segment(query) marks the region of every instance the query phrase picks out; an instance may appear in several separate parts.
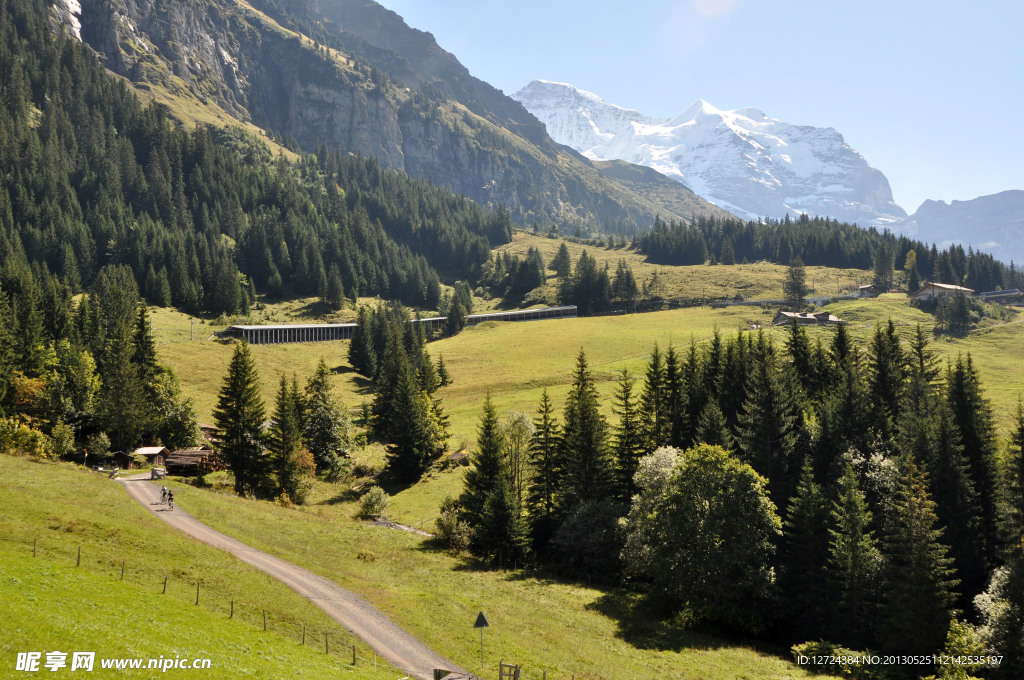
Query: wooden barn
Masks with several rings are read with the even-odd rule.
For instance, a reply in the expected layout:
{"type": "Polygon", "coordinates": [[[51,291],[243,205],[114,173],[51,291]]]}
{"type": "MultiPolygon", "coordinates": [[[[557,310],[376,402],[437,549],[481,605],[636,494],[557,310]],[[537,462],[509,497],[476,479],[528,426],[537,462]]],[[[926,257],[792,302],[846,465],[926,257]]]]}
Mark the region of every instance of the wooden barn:
{"type": "Polygon", "coordinates": [[[202,447],[176,450],[168,455],[165,466],[169,474],[183,476],[195,476],[219,470],[224,468],[220,459],[212,449],[202,447]]]}

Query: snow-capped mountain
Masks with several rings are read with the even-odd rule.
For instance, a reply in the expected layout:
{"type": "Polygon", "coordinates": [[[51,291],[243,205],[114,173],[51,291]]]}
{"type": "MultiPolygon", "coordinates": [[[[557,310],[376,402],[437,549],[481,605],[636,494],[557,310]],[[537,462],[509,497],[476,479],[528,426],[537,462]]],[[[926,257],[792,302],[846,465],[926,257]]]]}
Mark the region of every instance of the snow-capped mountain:
{"type": "Polygon", "coordinates": [[[700,196],[742,217],[780,217],[805,212],[857,223],[894,227],[907,213],[894,202],[887,178],[874,168],[833,129],[794,125],[769,117],[757,109],[720,110],[700,99],[674,119],[659,119],[611,104],[598,96],[567,84],[536,80],[512,96],[546,125],[550,137],[597,161],[617,159],[648,166],[682,182],[700,196]]]}

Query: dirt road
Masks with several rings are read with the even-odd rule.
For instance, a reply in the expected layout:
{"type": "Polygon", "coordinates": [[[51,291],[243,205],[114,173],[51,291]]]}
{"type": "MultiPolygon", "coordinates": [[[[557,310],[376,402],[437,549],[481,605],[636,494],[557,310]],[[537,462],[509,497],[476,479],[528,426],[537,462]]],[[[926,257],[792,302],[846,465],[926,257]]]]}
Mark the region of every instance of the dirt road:
{"type": "Polygon", "coordinates": [[[381,612],[360,597],[315,574],[248,546],[213,529],[193,518],[177,506],[170,513],[160,501],[159,487],[148,480],[148,474],[119,479],[130,496],[155,515],[180,531],[211,546],[230,552],[238,558],[284,583],[312,602],[340,624],[358,636],[380,655],[412,677],[423,680],[432,680],[434,668],[452,670],[466,677],[466,672],[457,668],[404,631],[381,612]]]}

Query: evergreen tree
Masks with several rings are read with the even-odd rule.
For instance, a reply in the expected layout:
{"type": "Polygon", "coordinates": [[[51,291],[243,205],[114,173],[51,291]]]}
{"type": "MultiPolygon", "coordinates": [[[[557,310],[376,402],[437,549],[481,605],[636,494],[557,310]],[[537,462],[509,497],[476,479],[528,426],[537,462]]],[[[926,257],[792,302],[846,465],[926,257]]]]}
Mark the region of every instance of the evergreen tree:
{"type": "Polygon", "coordinates": [[[439,386],[443,387],[451,384],[451,377],[445,366],[443,355],[439,355],[436,368],[436,372],[439,383],[439,386]]]}
{"type": "MultiPolygon", "coordinates": [[[[990,404],[981,391],[980,380],[972,358],[969,352],[965,358],[960,355],[948,370],[946,395],[956,429],[959,433],[970,476],[977,495],[981,513],[980,526],[981,533],[976,543],[976,548],[990,566],[998,540],[997,526],[998,518],[997,496],[998,450],[993,411],[990,404]]],[[[967,589],[971,586],[981,587],[983,583],[969,583],[965,581],[965,592],[979,592],[967,589]]]]}
{"type": "Polygon", "coordinates": [[[900,341],[895,329],[895,323],[890,319],[884,332],[879,324],[876,328],[869,350],[868,395],[871,405],[871,412],[876,429],[884,439],[892,435],[899,417],[899,404],[902,393],[906,371],[906,358],[900,345],[900,341]]]}
{"type": "Polygon", "coordinates": [[[356,326],[353,331],[348,352],[348,357],[351,364],[359,373],[367,377],[375,376],[377,367],[377,357],[373,343],[371,323],[371,314],[367,307],[360,307],[356,326]]]}
{"type": "Polygon", "coordinates": [[[542,394],[537,416],[534,422],[534,432],[531,443],[531,453],[530,462],[534,472],[528,497],[529,514],[534,525],[534,534],[538,535],[538,524],[549,523],[555,512],[560,469],[558,456],[560,448],[560,430],[549,395],[545,388],[542,394]]]}
{"type": "Polygon", "coordinates": [[[302,418],[301,397],[298,392],[297,379],[293,377],[291,387],[282,373],[277,395],[273,423],[267,445],[272,454],[279,488],[294,502],[303,502],[309,490],[311,475],[315,473],[315,464],[306,466],[304,462],[313,463],[310,455],[302,446],[302,418]]]}
{"type": "Polygon", "coordinates": [[[719,446],[730,451],[733,447],[734,441],[722,411],[716,399],[711,399],[705,405],[699,416],[694,436],[695,443],[719,446]]]}
{"type": "Polygon", "coordinates": [[[445,324],[445,335],[450,337],[458,334],[465,327],[467,314],[465,308],[460,300],[454,300],[449,310],[445,324]]]}
{"type": "Polygon", "coordinates": [[[241,495],[265,495],[272,475],[272,461],[265,451],[263,424],[265,417],[265,409],[260,394],[259,379],[248,343],[244,341],[237,344],[220,392],[214,415],[219,434],[218,448],[234,475],[235,492],[241,495]]]}
{"type": "Polygon", "coordinates": [[[433,459],[443,453],[447,435],[444,428],[444,420],[427,393],[420,388],[411,370],[406,363],[406,370],[400,371],[395,387],[395,396],[391,418],[387,463],[389,471],[401,482],[411,482],[417,480],[429,467],[433,459]]]}
{"type": "Polygon", "coordinates": [[[641,422],[645,424],[643,431],[643,448],[646,453],[652,452],[661,445],[668,443],[666,434],[670,425],[666,411],[665,380],[665,375],[661,352],[655,342],[645,373],[644,384],[640,399],[640,406],[641,422]]]}
{"type": "Polygon", "coordinates": [[[782,567],[779,579],[785,609],[788,613],[785,619],[790,622],[796,639],[804,640],[819,637],[822,633],[826,619],[828,590],[826,567],[829,557],[829,513],[827,501],[819,485],[815,483],[813,466],[808,458],[804,463],[796,490],[788,506],[783,527],[782,567]]]}
{"type": "Polygon", "coordinates": [[[893,652],[926,655],[940,648],[953,615],[954,590],[958,582],[953,576],[952,559],[947,556],[947,547],[940,542],[943,532],[939,526],[934,503],[928,495],[926,476],[910,458],[904,461],[904,472],[886,532],[884,544],[885,564],[883,579],[883,597],[881,638],[884,647],[893,652]]]}
{"type": "Polygon", "coordinates": [[[336,263],[332,263],[327,278],[324,301],[327,304],[334,310],[338,310],[342,308],[345,298],[345,294],[340,271],[336,263]]]}
{"type": "Polygon", "coordinates": [[[640,459],[644,453],[643,444],[642,423],[639,416],[637,399],[634,395],[635,380],[629,373],[627,369],[623,369],[615,392],[613,409],[619,420],[615,433],[614,452],[616,463],[618,495],[623,501],[628,501],[636,491],[633,480],[640,459]]]}
{"type": "Polygon", "coordinates": [[[1010,436],[1006,466],[1007,474],[1004,497],[1004,513],[1002,525],[1004,541],[1011,549],[1024,551],[1024,400],[1018,398],[1017,408],[1010,436]]]}
{"type": "Polygon", "coordinates": [[[746,399],[737,425],[737,445],[743,459],[768,480],[773,499],[781,504],[787,499],[794,485],[791,476],[796,440],[796,413],[792,393],[785,389],[781,381],[773,347],[761,338],[760,356],[746,385],[746,399]]]}
{"type": "Polygon", "coordinates": [[[874,619],[877,600],[876,580],[879,573],[881,558],[874,533],[870,528],[873,519],[852,466],[848,462],[840,482],[838,499],[834,501],[831,514],[828,572],[831,583],[831,595],[828,601],[836,603],[831,610],[829,630],[831,635],[849,645],[860,649],[869,645],[872,634],[871,623],[874,619]]]}
{"type": "Polygon", "coordinates": [[[480,527],[488,497],[497,487],[500,479],[505,473],[502,457],[503,435],[498,417],[489,393],[483,403],[483,409],[477,431],[477,446],[471,461],[471,466],[465,474],[463,491],[458,501],[462,517],[472,528],[480,527]]]}
{"type": "Polygon", "coordinates": [[[783,284],[783,289],[786,307],[794,311],[800,311],[804,306],[808,289],[806,285],[806,275],[803,262],[799,257],[795,257],[789,263],[786,278],[783,284]]]}
{"type": "Polygon", "coordinates": [[[336,479],[343,465],[342,460],[348,458],[351,445],[349,432],[350,426],[348,414],[343,405],[334,396],[330,378],[330,373],[325,361],[321,358],[314,373],[307,382],[305,389],[305,398],[301,401],[302,415],[302,437],[315,462],[317,471],[328,472],[332,480],[336,479]]]}
{"type": "Polygon", "coordinates": [[[484,506],[483,513],[474,535],[473,545],[477,553],[490,559],[501,567],[523,562],[530,550],[529,528],[521,512],[519,503],[504,475],[500,475],[495,486],[487,495],[484,506]]]}
{"type": "Polygon", "coordinates": [[[549,265],[551,269],[555,271],[557,277],[564,280],[568,276],[571,266],[571,258],[564,240],[560,245],[559,250],[549,265]]]}
{"type": "Polygon", "coordinates": [[[568,510],[583,502],[602,498],[614,485],[614,475],[612,463],[607,447],[607,425],[599,410],[597,391],[582,349],[578,356],[572,384],[565,406],[563,435],[561,443],[561,472],[557,503],[560,510],[568,510]]]}

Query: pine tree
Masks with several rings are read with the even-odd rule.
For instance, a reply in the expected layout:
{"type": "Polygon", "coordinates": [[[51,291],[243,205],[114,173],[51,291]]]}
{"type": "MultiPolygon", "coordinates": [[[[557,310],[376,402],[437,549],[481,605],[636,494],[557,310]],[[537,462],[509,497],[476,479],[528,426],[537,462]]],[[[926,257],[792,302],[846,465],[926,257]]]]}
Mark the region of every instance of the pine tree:
{"type": "Polygon", "coordinates": [[[439,386],[443,387],[451,384],[451,377],[445,366],[443,355],[439,355],[436,367],[436,372],[439,382],[439,386]]]}
{"type": "Polygon", "coordinates": [[[796,640],[812,639],[822,634],[826,617],[828,589],[826,567],[829,557],[829,513],[827,501],[819,485],[815,483],[813,466],[808,458],[804,463],[796,490],[788,506],[783,526],[783,546],[781,563],[780,584],[782,592],[782,601],[787,612],[786,620],[791,622],[796,640]]]}
{"type": "Polygon", "coordinates": [[[796,445],[796,410],[791,392],[783,388],[772,346],[761,338],[760,355],[746,386],[746,399],[737,425],[737,445],[743,460],[768,479],[773,501],[782,504],[788,497],[794,485],[790,476],[793,466],[793,456],[796,445]]]}
{"type": "MultiPolygon", "coordinates": [[[[997,503],[998,445],[992,407],[981,391],[980,381],[970,353],[965,358],[960,355],[948,370],[946,394],[955,427],[959,433],[965,457],[981,511],[980,524],[981,535],[977,537],[976,548],[985,559],[987,567],[991,565],[998,539],[998,510],[997,503]]],[[[971,593],[970,586],[982,587],[982,583],[968,583],[965,576],[965,592],[971,593]]]]}
{"type": "Polygon", "coordinates": [[[806,276],[802,260],[798,257],[794,257],[789,263],[786,278],[783,283],[783,289],[786,307],[794,311],[800,311],[804,306],[806,297],[808,290],[806,284],[806,276]]]}
{"type": "Polygon", "coordinates": [[[613,411],[620,418],[615,433],[614,452],[616,463],[618,497],[627,503],[636,491],[633,480],[639,461],[644,452],[643,447],[642,423],[639,416],[637,399],[634,395],[635,379],[629,374],[628,369],[623,369],[613,398],[614,402],[613,411]]]}
{"type": "Polygon", "coordinates": [[[836,604],[831,610],[830,624],[827,629],[834,638],[857,648],[867,647],[871,639],[871,623],[874,619],[877,598],[876,581],[879,572],[881,557],[871,526],[872,518],[852,465],[847,463],[840,484],[838,499],[832,502],[828,570],[832,593],[828,600],[836,604]]]}
{"type": "Polygon", "coordinates": [[[562,466],[557,503],[560,510],[566,511],[583,502],[602,498],[610,490],[614,483],[613,465],[607,448],[607,424],[600,412],[596,388],[582,349],[578,356],[572,384],[565,404],[563,437],[561,444],[561,458],[562,466]]]}
{"type": "Polygon", "coordinates": [[[330,373],[325,361],[321,357],[316,370],[307,382],[305,389],[305,397],[302,401],[303,439],[314,460],[318,471],[330,473],[331,478],[335,478],[339,472],[342,459],[348,458],[351,445],[349,432],[350,426],[348,414],[343,405],[335,398],[330,378],[330,373]]]}
{"type": "Polygon", "coordinates": [[[716,445],[728,450],[733,449],[734,441],[722,411],[716,399],[710,399],[705,405],[699,416],[694,436],[695,444],[702,444],[716,445]]]}
{"type": "Polygon", "coordinates": [[[291,387],[282,373],[277,395],[274,416],[274,424],[270,431],[268,446],[272,454],[279,488],[294,502],[303,503],[310,487],[310,478],[315,472],[315,465],[310,454],[304,448],[302,442],[302,418],[301,397],[298,391],[297,378],[293,378],[291,387]]]}
{"type": "Polygon", "coordinates": [[[353,330],[348,353],[349,362],[363,376],[370,377],[376,375],[377,365],[377,358],[373,343],[371,323],[371,314],[367,307],[360,307],[356,326],[353,330]]]}
{"type": "Polygon", "coordinates": [[[941,543],[942,531],[938,526],[935,504],[927,493],[927,476],[910,458],[904,461],[904,472],[886,532],[884,544],[885,566],[883,578],[883,597],[881,635],[884,647],[893,652],[926,655],[940,648],[953,615],[954,590],[959,582],[953,577],[952,559],[947,556],[947,547],[941,543]]]}
{"type": "Polygon", "coordinates": [[[643,443],[645,452],[650,453],[661,445],[667,443],[666,433],[669,422],[665,410],[665,375],[662,356],[657,344],[655,344],[646,369],[643,389],[640,399],[640,412],[642,421],[645,425],[643,433],[644,439],[643,443]]]}
{"type": "Polygon", "coordinates": [[[503,435],[494,405],[488,392],[483,405],[483,409],[477,431],[477,446],[471,461],[471,466],[465,474],[463,491],[458,502],[462,518],[473,527],[479,527],[488,497],[497,486],[500,479],[505,473],[502,457],[503,435]]]}
{"type": "Polygon", "coordinates": [[[559,249],[556,255],[552,260],[550,264],[550,268],[555,271],[556,275],[559,279],[564,279],[568,276],[571,266],[571,258],[564,240],[560,245],[559,249]]]}
{"type": "Polygon", "coordinates": [[[530,547],[529,528],[520,510],[520,505],[505,476],[500,475],[494,488],[487,494],[481,519],[475,531],[473,545],[477,553],[490,559],[500,566],[507,566],[522,562],[529,553],[530,547]]]}
{"type": "Polygon", "coordinates": [[[401,482],[411,482],[417,480],[429,467],[433,459],[442,453],[447,436],[441,416],[427,393],[420,388],[411,369],[407,368],[400,372],[395,386],[389,438],[387,465],[390,472],[401,482]]]}
{"type": "Polygon", "coordinates": [[[527,504],[530,516],[536,530],[537,525],[550,519],[554,516],[560,470],[558,454],[560,450],[560,430],[549,395],[545,388],[542,394],[537,416],[534,422],[535,429],[531,444],[531,456],[530,460],[534,473],[530,487],[527,504]]]}
{"type": "Polygon", "coordinates": [[[345,298],[345,294],[340,272],[336,263],[332,263],[327,278],[324,300],[332,309],[337,310],[341,309],[344,303],[345,298]]]}
{"type": "Polygon", "coordinates": [[[266,492],[272,473],[271,461],[265,450],[263,424],[265,417],[265,409],[260,394],[259,379],[248,343],[244,341],[237,344],[220,392],[214,416],[220,435],[218,447],[234,475],[235,492],[241,495],[262,495],[266,492]]]}
{"type": "Polygon", "coordinates": [[[900,345],[900,341],[895,329],[895,325],[890,318],[884,333],[881,326],[877,326],[869,350],[868,384],[869,388],[868,395],[871,405],[871,413],[878,432],[884,438],[890,437],[893,433],[899,417],[899,404],[906,374],[906,358],[900,345]]]}

